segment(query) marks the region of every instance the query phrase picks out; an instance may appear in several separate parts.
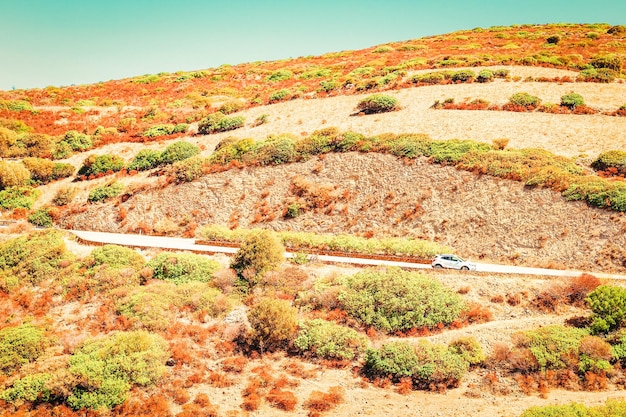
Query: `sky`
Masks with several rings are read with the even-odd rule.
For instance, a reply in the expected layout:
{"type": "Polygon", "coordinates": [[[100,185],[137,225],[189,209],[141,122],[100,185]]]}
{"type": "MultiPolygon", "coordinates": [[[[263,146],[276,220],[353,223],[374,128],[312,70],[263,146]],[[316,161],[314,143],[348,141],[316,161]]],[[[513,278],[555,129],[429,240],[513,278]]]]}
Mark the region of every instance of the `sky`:
{"type": "Polygon", "coordinates": [[[191,71],[249,62],[283,59],[365,48],[389,42],[401,41],[473,28],[518,24],[567,23],[595,23],[626,24],[626,0],[620,0],[393,0],[139,0],[0,0],[0,90],[76,85],[162,72],[191,71]]]}

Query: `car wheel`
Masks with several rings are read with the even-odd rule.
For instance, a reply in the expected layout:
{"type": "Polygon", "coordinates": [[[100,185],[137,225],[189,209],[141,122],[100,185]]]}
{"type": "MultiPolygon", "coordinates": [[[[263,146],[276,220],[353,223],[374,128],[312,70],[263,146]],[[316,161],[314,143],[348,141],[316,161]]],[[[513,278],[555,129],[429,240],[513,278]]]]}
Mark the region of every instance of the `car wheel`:
{"type": "Polygon", "coordinates": [[[435,264],[433,267],[434,268],[436,268],[439,269],[443,267],[439,264],[435,264]]]}
{"type": "Polygon", "coordinates": [[[461,270],[465,270],[465,271],[469,270],[469,267],[465,266],[463,266],[462,265],[461,270]]]}

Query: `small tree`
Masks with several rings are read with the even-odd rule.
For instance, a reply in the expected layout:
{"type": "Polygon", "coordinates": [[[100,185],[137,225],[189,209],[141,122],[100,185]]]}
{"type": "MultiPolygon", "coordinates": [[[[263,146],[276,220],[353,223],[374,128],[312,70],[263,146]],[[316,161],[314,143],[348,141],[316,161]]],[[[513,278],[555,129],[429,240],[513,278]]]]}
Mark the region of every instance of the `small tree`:
{"type": "Polygon", "coordinates": [[[593,312],[591,328],[592,332],[597,333],[606,333],[620,328],[626,318],[626,289],[621,287],[604,285],[597,288],[589,294],[586,300],[593,312]]]}
{"type": "Polygon", "coordinates": [[[283,245],[272,231],[259,229],[253,231],[246,236],[241,244],[232,261],[231,266],[239,275],[245,279],[252,285],[256,284],[257,278],[264,273],[277,268],[284,260],[284,255],[285,249],[283,245]]]}
{"type": "Polygon", "coordinates": [[[286,347],[295,335],[297,328],[297,315],[296,310],[288,301],[271,299],[266,298],[251,308],[248,314],[248,318],[251,326],[250,341],[253,345],[258,347],[262,353],[265,351],[272,351],[281,348],[286,347]]]}

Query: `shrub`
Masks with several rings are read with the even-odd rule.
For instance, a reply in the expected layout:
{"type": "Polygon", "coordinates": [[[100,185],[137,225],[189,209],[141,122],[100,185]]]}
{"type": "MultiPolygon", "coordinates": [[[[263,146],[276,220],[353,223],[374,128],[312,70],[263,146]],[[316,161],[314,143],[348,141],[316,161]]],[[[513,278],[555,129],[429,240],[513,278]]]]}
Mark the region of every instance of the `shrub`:
{"type": "Polygon", "coordinates": [[[13,327],[6,327],[0,330],[0,372],[6,375],[10,375],[26,364],[33,361],[42,354],[48,342],[43,330],[31,324],[25,324],[13,327]]]}
{"type": "Polygon", "coordinates": [[[257,162],[262,165],[278,165],[296,161],[296,150],[294,138],[291,135],[285,134],[284,135],[274,136],[270,137],[264,141],[257,144],[254,156],[256,161],[257,162]]]}
{"type": "Polygon", "coordinates": [[[595,336],[586,336],[580,341],[579,348],[579,371],[583,373],[592,372],[598,374],[612,369],[612,366],[609,361],[613,359],[612,349],[611,345],[599,337],[595,336]]]}
{"type": "Polygon", "coordinates": [[[133,159],[128,166],[128,170],[144,171],[155,168],[160,165],[161,161],[161,152],[156,150],[148,149],[141,149],[133,159]]]}
{"type": "Polygon", "coordinates": [[[120,183],[116,182],[112,182],[105,185],[97,187],[90,191],[88,197],[88,201],[93,203],[103,201],[107,199],[115,197],[122,193],[124,189],[124,185],[120,183]]]}
{"type": "Polygon", "coordinates": [[[626,26],[622,25],[613,25],[615,26],[611,26],[607,31],[608,34],[615,35],[621,35],[619,36],[626,34],[626,26]]]}
{"type": "Polygon", "coordinates": [[[73,255],[67,251],[61,232],[50,229],[38,231],[5,242],[0,245],[0,288],[7,289],[18,285],[23,282],[28,282],[35,285],[45,279],[57,278],[64,270],[63,265],[69,260],[73,260],[73,255]]]}
{"type": "Polygon", "coordinates": [[[274,350],[286,347],[295,335],[297,328],[297,318],[296,309],[290,305],[288,301],[276,299],[267,299],[267,298],[252,306],[248,314],[248,318],[251,326],[250,340],[253,345],[259,348],[261,352],[274,350]]]}
{"type": "Polygon", "coordinates": [[[343,279],[343,289],[338,296],[340,303],[348,314],[364,325],[389,332],[402,331],[423,327],[432,328],[450,323],[458,318],[464,306],[461,297],[453,291],[444,287],[437,281],[422,274],[404,271],[398,268],[389,268],[384,271],[369,270],[361,272],[343,279]]]}
{"type": "Polygon", "coordinates": [[[391,377],[394,382],[398,382],[404,378],[410,378],[415,388],[427,389],[433,387],[456,387],[469,368],[469,364],[462,356],[455,353],[444,345],[431,343],[427,341],[421,341],[415,345],[405,342],[394,342],[386,343],[379,350],[367,349],[364,371],[369,378],[387,378],[391,377]]]}
{"type": "Polygon", "coordinates": [[[86,158],[78,172],[79,175],[87,176],[103,174],[120,171],[124,166],[125,162],[123,158],[116,155],[104,154],[99,156],[91,155],[86,158]]]}
{"type": "Polygon", "coordinates": [[[468,82],[472,80],[477,76],[474,72],[475,71],[467,70],[462,70],[458,71],[452,72],[451,79],[454,82],[468,82]]]}
{"type": "Polygon", "coordinates": [[[528,352],[531,354],[523,360],[513,365],[514,370],[526,371],[530,370],[534,371],[539,370],[543,371],[552,370],[566,369],[570,366],[575,365],[579,347],[581,340],[588,334],[588,330],[582,329],[570,328],[558,325],[552,325],[533,330],[515,334],[516,348],[513,352],[513,357],[524,357],[518,353],[528,352]]]}
{"type": "Polygon", "coordinates": [[[0,191],[0,207],[4,209],[11,210],[18,208],[31,209],[34,203],[40,194],[40,191],[36,189],[28,187],[10,187],[0,191]]]}
{"type": "Polygon", "coordinates": [[[209,282],[215,273],[219,268],[219,264],[217,261],[210,259],[206,256],[186,253],[161,253],[147,263],[147,266],[153,270],[153,278],[174,282],[176,284],[182,284],[190,281],[209,282]]]}
{"type": "Polygon", "coordinates": [[[51,181],[72,176],[74,172],[74,168],[71,164],[55,163],[47,159],[35,158],[29,157],[31,158],[24,158],[22,161],[25,167],[29,170],[32,180],[39,183],[47,183],[51,181]]]}
{"type": "Polygon", "coordinates": [[[457,339],[453,341],[449,345],[449,350],[452,352],[461,356],[471,365],[478,365],[482,363],[485,359],[485,355],[479,342],[474,338],[470,336],[457,339]]]}
{"type": "Polygon", "coordinates": [[[549,44],[553,44],[555,45],[559,43],[560,41],[560,37],[557,35],[552,35],[546,39],[546,42],[549,44]]]}
{"type": "Polygon", "coordinates": [[[410,80],[414,83],[437,84],[442,83],[446,78],[445,74],[442,70],[438,72],[429,72],[427,73],[414,75],[410,80]]]}
{"type": "Polygon", "coordinates": [[[269,119],[269,114],[264,113],[264,114],[259,115],[255,120],[254,125],[256,127],[267,123],[269,119]]]}
{"type": "Polygon", "coordinates": [[[513,94],[509,99],[509,102],[514,105],[520,106],[528,108],[535,108],[540,104],[541,100],[537,97],[529,94],[525,92],[522,92],[513,94]]]}
{"type": "Polygon", "coordinates": [[[169,135],[173,133],[174,125],[172,124],[160,124],[149,127],[142,133],[142,136],[153,138],[156,137],[169,135]]]}
{"type": "Polygon", "coordinates": [[[626,289],[621,287],[604,285],[598,287],[587,296],[586,300],[593,313],[592,320],[591,329],[593,333],[606,333],[613,330],[619,329],[623,324],[626,317],[626,289]]]}
{"type": "Polygon", "coordinates": [[[206,135],[209,134],[234,130],[243,126],[245,122],[245,118],[242,116],[226,116],[222,113],[218,112],[210,115],[200,121],[198,125],[198,133],[206,135]]]}
{"type": "Polygon", "coordinates": [[[575,93],[568,93],[570,94],[563,95],[561,98],[561,106],[564,106],[573,109],[578,106],[582,106],[585,104],[584,101],[583,97],[579,94],[575,93]]]}
{"type": "Polygon", "coordinates": [[[6,119],[0,118],[0,128],[5,128],[10,130],[16,133],[27,133],[33,130],[30,126],[26,125],[23,121],[14,119],[6,119]]]}
{"type": "Polygon", "coordinates": [[[196,155],[200,153],[200,149],[195,145],[191,143],[184,141],[179,141],[173,143],[166,147],[166,148],[160,156],[160,162],[163,164],[171,164],[177,161],[181,161],[196,155]]]}
{"type": "Polygon", "coordinates": [[[309,416],[314,416],[319,415],[319,413],[330,411],[339,404],[344,401],[345,391],[341,386],[334,386],[329,388],[327,393],[315,390],[312,390],[307,400],[303,406],[310,410],[309,416]]]}
{"type": "Polygon", "coordinates": [[[109,268],[116,269],[131,268],[138,271],[145,265],[146,261],[136,250],[118,245],[107,244],[93,250],[90,255],[86,258],[85,262],[91,269],[105,265],[109,268]]]}
{"type": "Polygon", "coordinates": [[[12,386],[1,392],[0,393],[0,399],[9,402],[20,404],[26,401],[33,403],[50,401],[51,396],[51,392],[46,386],[52,375],[47,373],[38,373],[28,375],[14,381],[12,386]]]}
{"type": "Polygon", "coordinates": [[[83,134],[73,130],[66,132],[66,133],[61,141],[57,145],[57,147],[61,147],[65,144],[72,151],[83,151],[92,147],[93,146],[91,137],[89,135],[83,134]]]}
{"type": "Polygon", "coordinates": [[[48,227],[52,227],[54,223],[51,215],[49,209],[45,208],[37,210],[28,216],[28,221],[32,224],[36,226],[47,228],[48,227]]]}
{"type": "Polygon", "coordinates": [[[394,111],[399,109],[398,102],[396,98],[390,96],[379,94],[375,94],[365,98],[360,101],[359,102],[356,109],[366,114],[370,114],[394,111]]]}
{"type": "Polygon", "coordinates": [[[22,163],[12,162],[0,161],[0,190],[12,187],[23,187],[28,185],[31,175],[27,168],[22,163]]]}
{"type": "Polygon", "coordinates": [[[581,81],[591,82],[608,83],[613,82],[618,74],[611,69],[607,68],[600,68],[598,69],[594,68],[590,68],[581,71],[577,79],[581,81]]]}
{"type": "Polygon", "coordinates": [[[35,111],[31,104],[25,100],[0,100],[0,110],[5,109],[11,111],[20,111],[24,110],[29,111],[35,111]]]}
{"type": "Polygon", "coordinates": [[[614,150],[601,153],[591,164],[592,168],[599,171],[605,171],[611,168],[615,169],[617,174],[622,175],[626,175],[626,151],[614,150]]]}
{"type": "Polygon", "coordinates": [[[494,76],[494,75],[493,71],[489,70],[481,70],[478,75],[477,80],[479,82],[483,83],[488,82],[493,80],[494,76]]]}
{"type": "Polygon", "coordinates": [[[205,162],[205,158],[195,156],[184,160],[175,162],[167,171],[167,175],[174,178],[177,183],[190,182],[202,176],[203,172],[202,168],[205,162]]]}
{"type": "Polygon", "coordinates": [[[280,89],[270,94],[269,98],[269,102],[273,103],[274,102],[285,100],[287,98],[291,96],[291,91],[288,89],[280,89]]]}
{"type": "Polygon", "coordinates": [[[598,56],[593,58],[590,63],[594,68],[599,69],[608,69],[613,71],[617,74],[621,73],[622,65],[622,60],[619,56],[613,55],[608,55],[604,56],[598,56]]]}
{"type": "Polygon", "coordinates": [[[239,111],[244,108],[244,103],[238,100],[231,100],[224,103],[219,107],[218,111],[224,114],[224,115],[228,115],[239,111]]]}
{"type": "Polygon", "coordinates": [[[78,192],[78,188],[71,186],[63,187],[59,188],[52,200],[52,203],[57,206],[63,206],[67,205],[71,203],[78,192]]]}
{"type": "Polygon", "coordinates": [[[460,140],[452,139],[454,140],[434,141],[430,142],[429,156],[437,163],[452,163],[461,161],[467,154],[481,154],[486,153],[491,150],[491,146],[485,143],[481,143],[467,140],[460,140]]]}
{"type": "Polygon", "coordinates": [[[129,392],[133,385],[141,385],[145,386],[153,384],[166,372],[165,362],[168,357],[167,343],[161,336],[143,331],[117,332],[102,338],[87,341],[69,358],[69,371],[79,380],[67,401],[73,409],[94,409],[109,408],[122,403],[127,399],[129,392]]]}
{"type": "Polygon", "coordinates": [[[275,82],[287,80],[291,79],[293,76],[293,72],[290,71],[285,69],[280,69],[275,71],[266,78],[267,81],[275,82]]]}
{"type": "Polygon", "coordinates": [[[252,231],[246,235],[231,262],[231,266],[240,276],[245,277],[249,285],[253,286],[256,283],[259,276],[268,271],[276,269],[284,260],[284,256],[285,248],[273,232],[260,229],[252,231]]]}
{"type": "Polygon", "coordinates": [[[510,72],[510,70],[508,69],[496,69],[494,72],[494,76],[498,78],[506,78],[509,76],[510,72]]]}
{"type": "Polygon", "coordinates": [[[311,354],[318,357],[327,359],[352,360],[358,357],[367,347],[368,341],[365,336],[352,329],[327,321],[320,319],[316,319],[300,324],[300,329],[293,345],[301,352],[311,354]]]}

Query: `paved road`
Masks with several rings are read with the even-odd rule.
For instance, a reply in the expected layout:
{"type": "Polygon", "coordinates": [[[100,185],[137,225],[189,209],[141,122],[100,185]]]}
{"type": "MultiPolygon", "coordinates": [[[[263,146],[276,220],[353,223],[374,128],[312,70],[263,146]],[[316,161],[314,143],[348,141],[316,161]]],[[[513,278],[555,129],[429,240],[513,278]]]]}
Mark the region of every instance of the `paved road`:
{"type": "MultiPolygon", "coordinates": [[[[67,230],[85,241],[99,243],[138,247],[146,247],[213,253],[223,253],[232,254],[236,252],[238,248],[196,244],[194,239],[143,235],[139,234],[125,234],[71,230],[67,230]]],[[[564,270],[546,269],[494,264],[476,263],[478,272],[491,272],[496,273],[572,277],[579,276],[584,272],[588,272],[599,278],[618,279],[626,279],[625,275],[608,274],[590,271],[564,270]]],[[[311,257],[324,262],[342,263],[360,265],[385,265],[416,269],[431,269],[431,265],[417,263],[379,260],[354,257],[347,257],[320,255],[311,255],[311,257]]],[[[288,258],[294,257],[293,253],[288,252],[284,255],[288,258]]]]}

